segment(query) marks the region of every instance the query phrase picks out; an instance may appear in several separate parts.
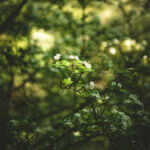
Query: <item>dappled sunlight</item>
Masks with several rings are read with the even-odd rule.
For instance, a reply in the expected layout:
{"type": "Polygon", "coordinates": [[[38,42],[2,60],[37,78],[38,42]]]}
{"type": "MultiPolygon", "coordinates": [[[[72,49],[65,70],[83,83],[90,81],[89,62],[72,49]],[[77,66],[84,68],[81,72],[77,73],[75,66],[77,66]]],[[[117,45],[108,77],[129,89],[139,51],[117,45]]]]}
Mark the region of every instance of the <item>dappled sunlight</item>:
{"type": "Polygon", "coordinates": [[[44,51],[50,49],[54,44],[54,36],[51,34],[47,32],[42,29],[36,30],[38,29],[33,29],[31,33],[31,36],[32,40],[31,38],[32,42],[31,40],[32,43],[36,42],[36,44],[44,50],[44,51]]]}
{"type": "Polygon", "coordinates": [[[124,52],[137,51],[142,51],[144,48],[146,44],[143,40],[141,43],[138,43],[135,39],[131,39],[129,38],[127,39],[123,41],[122,41],[121,45],[122,49],[124,52]]]}
{"type": "Polygon", "coordinates": [[[117,54],[116,53],[116,48],[112,47],[109,49],[109,52],[113,55],[117,54]]]}
{"type": "Polygon", "coordinates": [[[28,82],[28,84],[27,82],[25,86],[26,90],[26,93],[28,97],[29,95],[30,97],[31,93],[35,96],[37,96],[41,98],[41,97],[45,97],[46,96],[46,92],[45,91],[41,86],[40,84],[32,84],[28,82]]]}
{"type": "Polygon", "coordinates": [[[105,20],[110,18],[112,15],[113,11],[110,9],[105,9],[104,11],[100,12],[100,16],[103,18],[105,18],[105,20]]]}
{"type": "Polygon", "coordinates": [[[102,9],[99,9],[98,12],[97,12],[100,17],[100,21],[101,19],[102,24],[106,24],[111,21],[116,17],[120,17],[120,14],[116,12],[119,11],[117,7],[118,6],[114,6],[112,7],[108,5],[102,5],[102,9]]]}
{"type": "Polygon", "coordinates": [[[28,45],[28,39],[27,38],[24,38],[17,40],[16,44],[18,48],[26,48],[28,45]]]}
{"type": "Polygon", "coordinates": [[[76,135],[76,137],[80,136],[80,131],[77,131],[73,133],[75,137],[76,135]]]}
{"type": "Polygon", "coordinates": [[[82,10],[78,7],[73,7],[71,6],[73,5],[69,4],[65,6],[64,6],[62,10],[65,12],[69,12],[68,11],[72,13],[73,17],[76,19],[81,19],[82,15],[82,10]]]}

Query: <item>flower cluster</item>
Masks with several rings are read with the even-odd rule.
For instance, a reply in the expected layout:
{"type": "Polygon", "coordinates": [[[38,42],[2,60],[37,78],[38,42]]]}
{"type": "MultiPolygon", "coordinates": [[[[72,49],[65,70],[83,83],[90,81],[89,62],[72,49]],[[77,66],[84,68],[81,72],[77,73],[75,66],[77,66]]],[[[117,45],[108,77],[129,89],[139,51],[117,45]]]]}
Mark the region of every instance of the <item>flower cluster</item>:
{"type": "Polygon", "coordinates": [[[89,84],[90,85],[90,89],[94,89],[95,88],[95,84],[92,80],[89,84]]]}
{"type": "Polygon", "coordinates": [[[50,67],[51,71],[55,72],[56,73],[60,76],[62,76],[62,78],[60,82],[61,87],[66,89],[69,88],[69,89],[71,88],[77,91],[78,95],[79,93],[83,96],[87,96],[89,95],[93,97],[100,97],[97,95],[99,95],[96,91],[95,87],[96,87],[94,82],[92,81],[89,82],[87,79],[85,81],[85,77],[88,77],[88,73],[93,72],[93,70],[91,65],[89,62],[80,60],[78,56],[76,55],[71,55],[66,58],[67,59],[61,59],[60,61],[61,55],[62,54],[56,54],[53,59],[57,61],[52,62],[50,67]]]}
{"type": "Polygon", "coordinates": [[[79,57],[75,55],[74,57],[74,55],[70,55],[69,58],[70,59],[75,60],[79,60],[79,57]]]}
{"type": "MultiPolygon", "coordinates": [[[[70,55],[68,58],[72,60],[79,60],[79,57],[75,55],[70,55]]],[[[91,68],[91,64],[86,61],[83,61],[83,63],[87,69],[90,69],[91,68]]],[[[59,60],[61,56],[61,54],[56,54],[54,57],[55,60],[59,60]]]]}
{"type": "Polygon", "coordinates": [[[91,63],[90,65],[87,61],[83,61],[83,63],[85,66],[85,67],[89,69],[90,67],[91,69],[91,63]]]}
{"type": "Polygon", "coordinates": [[[56,54],[54,57],[55,60],[59,60],[61,56],[61,54],[56,54]]]}
{"type": "Polygon", "coordinates": [[[111,116],[112,114],[111,119],[113,119],[112,122],[114,126],[119,126],[119,131],[120,129],[123,134],[124,132],[124,131],[128,129],[131,125],[131,118],[123,112],[119,111],[115,109],[112,109],[111,114],[112,112],[111,116]],[[119,121],[119,125],[118,123],[119,121]]]}
{"type": "Polygon", "coordinates": [[[96,86],[94,82],[92,81],[90,81],[88,85],[85,86],[86,89],[94,89],[96,86]]]}

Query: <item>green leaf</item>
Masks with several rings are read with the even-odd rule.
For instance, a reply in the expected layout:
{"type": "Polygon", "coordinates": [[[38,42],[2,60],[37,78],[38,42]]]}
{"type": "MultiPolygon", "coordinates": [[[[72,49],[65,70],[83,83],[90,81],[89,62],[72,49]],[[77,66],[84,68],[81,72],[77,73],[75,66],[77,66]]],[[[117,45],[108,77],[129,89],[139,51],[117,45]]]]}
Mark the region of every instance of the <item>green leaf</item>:
{"type": "Polygon", "coordinates": [[[66,78],[68,79],[64,79],[63,82],[66,86],[72,84],[74,82],[70,79],[72,78],[66,78]]]}
{"type": "Polygon", "coordinates": [[[70,62],[66,60],[63,60],[62,63],[62,65],[66,66],[70,66],[70,62]]]}

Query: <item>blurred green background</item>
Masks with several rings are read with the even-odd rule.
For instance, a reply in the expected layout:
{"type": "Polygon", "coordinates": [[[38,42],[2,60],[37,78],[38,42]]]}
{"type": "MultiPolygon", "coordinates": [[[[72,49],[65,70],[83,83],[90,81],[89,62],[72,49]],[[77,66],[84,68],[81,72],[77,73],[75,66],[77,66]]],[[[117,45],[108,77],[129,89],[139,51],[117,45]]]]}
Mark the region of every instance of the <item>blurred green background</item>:
{"type": "MultiPolygon", "coordinates": [[[[50,122],[59,122],[63,117],[67,115],[84,101],[82,98],[79,98],[70,92],[60,91],[56,85],[58,84],[58,78],[55,74],[50,72],[49,65],[56,52],[65,55],[78,55],[81,59],[90,61],[95,71],[90,77],[95,82],[97,87],[102,91],[108,85],[110,81],[115,80],[121,83],[123,87],[124,97],[132,93],[136,94],[144,104],[146,113],[149,113],[150,109],[150,31],[150,0],[59,0],[1,0],[0,3],[0,145],[2,150],[9,149],[18,149],[12,144],[11,137],[8,132],[8,122],[13,119],[28,123],[34,126],[45,126],[50,122]],[[130,70],[129,75],[127,70],[130,70]]],[[[75,149],[91,150],[102,150],[110,148],[109,140],[105,137],[99,137],[85,144],[77,146],[75,149]]],[[[137,132],[138,137],[144,144],[145,149],[140,150],[150,150],[150,129],[139,124],[139,128],[137,132]]],[[[121,101],[123,96],[119,94],[114,98],[121,101]]],[[[125,148],[126,150],[131,148],[125,148]]]]}

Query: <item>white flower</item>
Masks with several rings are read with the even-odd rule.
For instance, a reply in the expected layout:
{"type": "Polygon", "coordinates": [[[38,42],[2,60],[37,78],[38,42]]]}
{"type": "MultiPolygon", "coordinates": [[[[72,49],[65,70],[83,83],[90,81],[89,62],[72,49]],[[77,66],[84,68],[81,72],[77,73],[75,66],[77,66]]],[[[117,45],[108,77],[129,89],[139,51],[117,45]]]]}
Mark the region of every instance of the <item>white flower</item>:
{"type": "Polygon", "coordinates": [[[75,112],[74,117],[79,118],[81,117],[81,114],[80,113],[76,113],[75,112]]]}
{"type": "Polygon", "coordinates": [[[59,60],[61,56],[61,54],[56,54],[54,57],[55,60],[59,60]]]}
{"type": "Polygon", "coordinates": [[[122,87],[121,83],[118,83],[118,87],[121,88],[122,87]]]}
{"type": "Polygon", "coordinates": [[[90,89],[94,89],[95,85],[93,81],[91,81],[89,85],[90,85],[90,89]]]}
{"type": "Polygon", "coordinates": [[[91,64],[86,64],[86,68],[91,68],[91,64]]]}
{"type": "Polygon", "coordinates": [[[86,68],[89,68],[87,69],[91,68],[91,64],[87,63],[89,62],[83,61],[84,64],[86,68]]]}
{"type": "Polygon", "coordinates": [[[74,59],[76,58],[72,55],[70,55],[69,57],[70,59],[74,59]]]}
{"type": "Polygon", "coordinates": [[[72,59],[79,60],[79,57],[75,55],[74,57],[74,55],[70,55],[69,58],[72,59]]]}
{"type": "Polygon", "coordinates": [[[84,113],[88,113],[90,111],[86,109],[83,109],[82,112],[84,113]]]}
{"type": "Polygon", "coordinates": [[[75,55],[74,58],[77,60],[79,60],[79,57],[75,55]]]}

